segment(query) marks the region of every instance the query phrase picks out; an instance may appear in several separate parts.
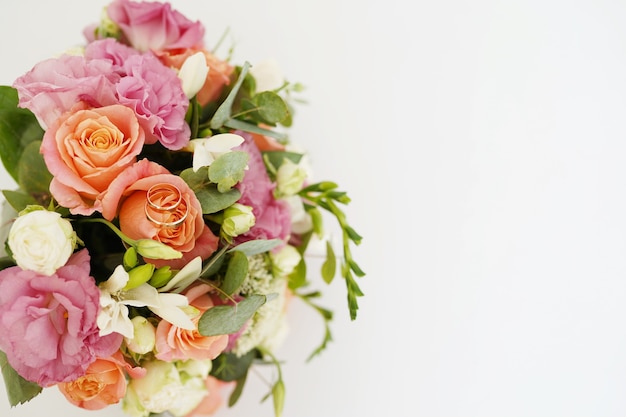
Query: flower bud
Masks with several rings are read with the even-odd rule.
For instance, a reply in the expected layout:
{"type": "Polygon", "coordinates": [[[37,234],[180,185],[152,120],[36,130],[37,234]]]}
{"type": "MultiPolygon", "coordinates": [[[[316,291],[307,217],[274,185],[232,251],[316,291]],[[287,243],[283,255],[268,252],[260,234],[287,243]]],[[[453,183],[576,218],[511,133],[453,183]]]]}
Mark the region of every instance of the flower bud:
{"type": "Polygon", "coordinates": [[[252,207],[240,204],[241,203],[236,203],[224,210],[223,217],[223,222],[221,228],[222,235],[227,239],[240,235],[249,231],[252,226],[254,226],[256,219],[252,211],[252,207]]]}
{"type": "Polygon", "coordinates": [[[141,239],[136,242],[135,247],[138,253],[143,256],[147,258],[154,259],[179,259],[182,257],[182,253],[162,243],[155,240],[149,239],[141,239]]]}
{"type": "Polygon", "coordinates": [[[276,174],[276,188],[274,193],[277,198],[285,197],[294,195],[300,191],[307,176],[307,172],[304,168],[288,159],[284,159],[283,163],[279,167],[276,174]]]}
{"type": "Polygon", "coordinates": [[[198,52],[193,55],[189,56],[184,62],[179,71],[178,76],[181,80],[184,93],[190,99],[194,97],[203,86],[206,80],[209,70],[204,54],[202,52],[198,52]]]}
{"type": "Polygon", "coordinates": [[[270,252],[270,257],[272,261],[272,271],[274,276],[286,276],[291,273],[301,260],[301,256],[297,249],[289,244],[282,247],[282,248],[275,252],[270,252]]]}
{"type": "Polygon", "coordinates": [[[133,247],[129,247],[126,251],[123,257],[123,264],[126,269],[130,269],[135,267],[136,266],[137,266],[138,261],[137,252],[135,248],[133,247]]]}
{"type": "Polygon", "coordinates": [[[127,348],[132,352],[139,354],[145,354],[152,351],[154,349],[156,340],[156,329],[144,316],[135,316],[131,321],[133,328],[133,338],[125,338],[127,348]]]}
{"type": "Polygon", "coordinates": [[[128,273],[129,278],[127,283],[123,289],[125,291],[127,291],[137,287],[149,281],[154,271],[155,266],[152,264],[144,264],[131,269],[128,273]]]}
{"type": "Polygon", "coordinates": [[[164,286],[169,282],[173,275],[172,271],[170,266],[164,266],[155,270],[150,279],[149,282],[150,285],[156,288],[160,288],[164,286]]]}

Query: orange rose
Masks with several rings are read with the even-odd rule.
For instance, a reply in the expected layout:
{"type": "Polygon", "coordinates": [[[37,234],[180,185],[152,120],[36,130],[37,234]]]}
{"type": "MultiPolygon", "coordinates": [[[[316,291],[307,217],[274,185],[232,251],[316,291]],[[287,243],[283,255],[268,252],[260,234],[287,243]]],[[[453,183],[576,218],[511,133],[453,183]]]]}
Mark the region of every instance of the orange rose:
{"type": "Polygon", "coordinates": [[[143,159],[128,169],[111,184],[109,193],[106,197],[104,217],[111,215],[119,203],[119,225],[123,233],[132,239],[153,239],[183,253],[183,258],[174,260],[148,260],[158,266],[168,265],[175,269],[180,269],[196,256],[206,259],[217,249],[218,239],[204,223],[201,206],[195,194],[181,177],[170,173],[164,168],[153,162],[143,159]]]}
{"type": "Polygon", "coordinates": [[[129,364],[125,362],[122,355],[119,351],[109,358],[99,358],[88,367],[84,376],[80,377],[74,381],[58,384],[59,389],[69,402],[81,408],[89,410],[98,410],[117,403],[125,396],[127,383],[125,373],[127,372],[135,378],[142,377],[144,373],[142,368],[132,368],[129,364]]]}
{"type": "Polygon", "coordinates": [[[180,69],[187,58],[198,52],[202,52],[204,54],[209,71],[205,83],[196,96],[199,104],[203,106],[210,102],[218,99],[221,94],[224,87],[230,83],[230,76],[235,68],[227,62],[219,59],[211,53],[205,50],[201,50],[190,48],[190,49],[170,51],[168,52],[159,52],[159,58],[164,65],[180,69]]]}
{"type": "Polygon", "coordinates": [[[195,316],[192,320],[196,329],[192,330],[187,330],[179,328],[164,320],[160,321],[157,328],[156,337],[156,358],[165,361],[192,359],[200,360],[209,359],[214,359],[227,347],[228,341],[228,335],[210,336],[203,336],[197,330],[198,321],[203,313],[214,306],[213,302],[208,294],[211,287],[204,284],[200,284],[189,289],[185,294],[189,300],[189,304],[198,309],[200,313],[195,316]]]}
{"type": "Polygon", "coordinates": [[[63,116],[47,130],[44,136],[41,149],[46,165],[53,177],[50,187],[50,191],[59,204],[70,209],[73,214],[89,215],[102,209],[101,200],[109,185],[121,172],[134,163],[144,144],[145,137],[133,110],[120,104],[91,109],[79,108],[63,116]]]}

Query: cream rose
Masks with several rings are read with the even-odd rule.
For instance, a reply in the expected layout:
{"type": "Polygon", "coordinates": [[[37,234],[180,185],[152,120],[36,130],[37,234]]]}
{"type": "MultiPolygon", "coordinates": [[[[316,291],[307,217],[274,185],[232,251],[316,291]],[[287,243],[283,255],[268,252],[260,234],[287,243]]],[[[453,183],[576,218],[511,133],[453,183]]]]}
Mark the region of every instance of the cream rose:
{"type": "Polygon", "coordinates": [[[45,275],[53,275],[57,269],[65,265],[76,247],[77,237],[69,221],[63,218],[59,213],[41,209],[28,212],[17,217],[14,222],[9,232],[8,243],[17,264],[20,268],[38,272],[45,275]]]}

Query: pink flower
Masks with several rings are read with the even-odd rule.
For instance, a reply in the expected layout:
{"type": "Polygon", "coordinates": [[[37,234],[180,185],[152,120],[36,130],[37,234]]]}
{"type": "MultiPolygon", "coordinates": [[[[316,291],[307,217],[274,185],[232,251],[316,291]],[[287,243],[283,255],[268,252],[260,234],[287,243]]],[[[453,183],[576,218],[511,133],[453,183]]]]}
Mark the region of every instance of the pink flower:
{"type": "Polygon", "coordinates": [[[111,20],[119,26],[127,42],[133,47],[142,51],[199,47],[203,44],[204,28],[200,22],[193,22],[177,11],[172,9],[170,3],[150,2],[135,2],[127,0],[116,0],[109,5],[107,11],[111,20]]]}
{"type": "Polygon", "coordinates": [[[213,302],[207,292],[212,289],[208,285],[202,284],[190,288],[185,294],[189,300],[190,305],[198,309],[200,313],[195,317],[192,320],[196,326],[195,330],[187,330],[179,328],[164,320],[160,321],[157,328],[156,337],[156,358],[165,361],[193,359],[200,360],[209,359],[213,359],[219,355],[226,347],[228,343],[228,335],[210,336],[203,336],[197,330],[197,324],[202,313],[213,307],[213,302]]]}
{"type": "Polygon", "coordinates": [[[111,38],[107,38],[102,40],[97,40],[86,45],[84,55],[87,60],[106,60],[111,62],[115,71],[122,68],[125,61],[132,55],[138,55],[140,52],[111,38]]]}
{"type": "Polygon", "coordinates": [[[13,87],[17,89],[19,97],[19,106],[28,109],[33,112],[44,129],[53,124],[56,119],[66,112],[71,110],[78,102],[83,102],[92,107],[99,107],[117,103],[115,86],[120,76],[113,71],[111,62],[104,60],[87,60],[83,57],[77,56],[63,55],[58,58],[53,58],[40,62],[29,71],[14,82],[13,87]]]}
{"type": "Polygon", "coordinates": [[[100,338],[96,320],[98,314],[100,293],[90,272],[90,256],[84,248],[72,256],[67,263],[50,277],[16,267],[10,267],[0,272],[0,349],[6,353],[10,365],[23,377],[44,387],[74,380],[83,375],[89,366],[99,356],[108,357],[120,347],[122,339],[120,335],[114,334],[100,338]]]}
{"type": "Polygon", "coordinates": [[[223,406],[225,402],[221,391],[234,385],[234,382],[225,382],[211,376],[209,376],[206,381],[207,394],[197,407],[184,417],[208,417],[213,415],[223,406]]]}
{"type": "Polygon", "coordinates": [[[134,110],[146,132],[146,144],[152,144],[158,141],[169,150],[178,150],[187,145],[190,139],[190,128],[186,122],[185,117],[189,102],[182,88],[182,84],[175,71],[165,66],[151,53],[137,55],[130,55],[123,64],[124,75],[119,81],[116,86],[119,103],[128,106],[134,110]]]}
{"type": "Polygon", "coordinates": [[[234,149],[246,151],[249,155],[248,168],[243,179],[237,186],[242,195],[238,202],[252,207],[256,220],[255,225],[247,232],[239,236],[234,240],[238,243],[256,239],[272,239],[277,238],[287,241],[291,232],[291,221],[289,207],[285,201],[274,199],[273,192],[275,187],[268,175],[260,152],[256,146],[252,136],[244,132],[234,132],[244,137],[245,141],[239,147],[234,149]]]}
{"type": "Polygon", "coordinates": [[[218,239],[204,223],[201,206],[194,193],[180,176],[171,174],[168,170],[156,163],[146,159],[142,159],[120,174],[111,184],[106,194],[102,199],[103,217],[110,220],[118,214],[121,231],[132,239],[151,239],[159,241],[183,253],[183,257],[176,260],[151,260],[150,262],[158,266],[169,265],[173,268],[180,269],[196,256],[206,259],[217,249],[218,239]],[[186,212],[185,220],[175,227],[168,227],[160,226],[146,217],[147,191],[153,186],[158,186],[163,184],[175,186],[180,192],[180,206],[167,214],[179,219],[186,212]]]}
{"type": "Polygon", "coordinates": [[[104,107],[82,110],[66,114],[52,124],[44,136],[41,149],[47,167],[54,177],[49,190],[61,206],[68,207],[73,214],[89,215],[96,211],[101,211],[101,198],[110,184],[122,171],[135,162],[144,145],[144,134],[133,111],[123,105],[113,105],[104,107]]]}

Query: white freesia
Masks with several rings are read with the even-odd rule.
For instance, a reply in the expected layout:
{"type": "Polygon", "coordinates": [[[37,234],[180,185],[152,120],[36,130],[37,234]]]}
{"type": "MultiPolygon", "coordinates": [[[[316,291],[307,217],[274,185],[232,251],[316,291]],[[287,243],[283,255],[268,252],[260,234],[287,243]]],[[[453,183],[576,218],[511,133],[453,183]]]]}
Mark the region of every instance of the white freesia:
{"type": "Polygon", "coordinates": [[[97,321],[101,336],[116,332],[129,339],[134,338],[133,326],[128,314],[128,306],[141,307],[148,307],[152,312],[176,326],[188,330],[194,330],[195,326],[186,311],[192,307],[188,305],[188,300],[184,295],[176,294],[161,294],[152,286],[146,283],[127,291],[122,290],[130,278],[128,274],[120,264],[114,271],[111,277],[99,286],[101,295],[100,299],[101,311],[98,316],[97,321]]]}
{"type": "Polygon", "coordinates": [[[77,237],[69,220],[62,217],[59,213],[42,209],[35,209],[17,217],[9,231],[8,243],[17,264],[20,268],[38,272],[45,275],[51,275],[59,268],[65,265],[76,247],[77,237]]]}
{"type": "Polygon", "coordinates": [[[251,66],[250,71],[256,82],[256,91],[259,92],[275,90],[283,86],[285,79],[276,61],[271,59],[268,59],[251,66]]]}
{"type": "Polygon", "coordinates": [[[220,156],[231,151],[231,149],[242,144],[245,140],[239,135],[228,133],[222,133],[208,138],[192,139],[189,143],[188,147],[193,151],[193,156],[192,167],[194,172],[196,172],[202,167],[209,166],[220,156]]]}
{"type": "Polygon", "coordinates": [[[184,93],[190,99],[194,97],[199,92],[206,80],[209,70],[204,54],[201,52],[197,52],[186,59],[178,72],[178,76],[181,80],[184,93]]]}

